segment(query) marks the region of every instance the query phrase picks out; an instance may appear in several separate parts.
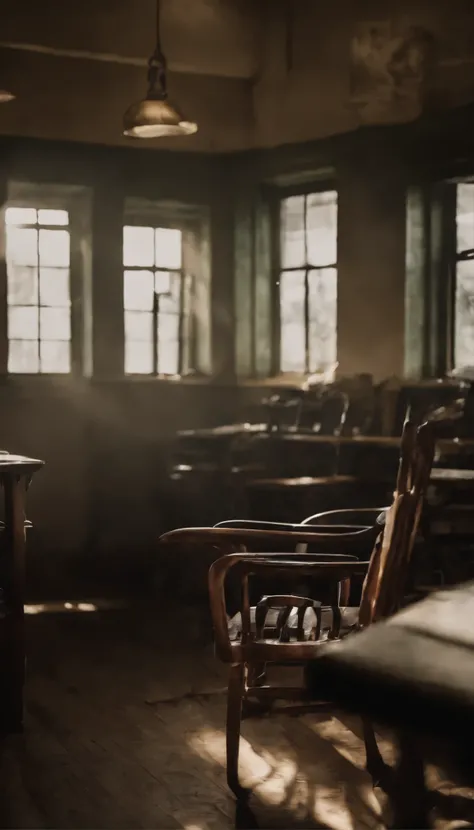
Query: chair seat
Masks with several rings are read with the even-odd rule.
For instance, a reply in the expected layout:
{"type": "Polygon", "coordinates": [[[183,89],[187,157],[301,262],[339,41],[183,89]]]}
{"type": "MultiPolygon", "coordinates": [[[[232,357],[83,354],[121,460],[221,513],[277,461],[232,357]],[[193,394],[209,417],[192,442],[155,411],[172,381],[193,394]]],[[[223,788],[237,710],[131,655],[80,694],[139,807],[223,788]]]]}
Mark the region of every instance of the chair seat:
{"type": "MultiPolygon", "coordinates": [[[[340,636],[346,634],[358,624],[359,606],[355,607],[340,607],[341,621],[340,636]]],[[[328,639],[333,623],[333,611],[331,607],[322,607],[321,632],[318,642],[328,639]]],[[[264,632],[264,638],[273,639],[277,633],[277,623],[279,611],[275,609],[269,609],[266,618],[264,632]]],[[[228,629],[231,642],[237,642],[241,639],[242,625],[240,611],[228,620],[228,629]]],[[[313,609],[306,609],[303,626],[305,638],[309,639],[315,628],[316,619],[313,609]]],[[[286,627],[289,632],[291,640],[296,640],[297,622],[297,609],[293,608],[290,614],[286,627]]],[[[256,633],[255,616],[256,608],[252,606],[250,610],[251,620],[251,630],[254,637],[256,633]]]]}

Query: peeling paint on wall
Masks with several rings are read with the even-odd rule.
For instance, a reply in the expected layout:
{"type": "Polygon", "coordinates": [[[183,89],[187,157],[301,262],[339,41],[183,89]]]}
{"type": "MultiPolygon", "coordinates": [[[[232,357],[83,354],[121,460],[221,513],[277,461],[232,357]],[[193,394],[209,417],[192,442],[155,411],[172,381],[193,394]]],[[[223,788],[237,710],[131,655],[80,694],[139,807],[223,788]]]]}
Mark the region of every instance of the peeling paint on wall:
{"type": "Polygon", "coordinates": [[[401,31],[396,29],[390,21],[362,22],[358,23],[351,42],[351,102],[356,109],[363,123],[383,123],[413,120],[421,113],[423,101],[423,92],[428,53],[431,37],[427,31],[418,27],[408,27],[401,31]]]}

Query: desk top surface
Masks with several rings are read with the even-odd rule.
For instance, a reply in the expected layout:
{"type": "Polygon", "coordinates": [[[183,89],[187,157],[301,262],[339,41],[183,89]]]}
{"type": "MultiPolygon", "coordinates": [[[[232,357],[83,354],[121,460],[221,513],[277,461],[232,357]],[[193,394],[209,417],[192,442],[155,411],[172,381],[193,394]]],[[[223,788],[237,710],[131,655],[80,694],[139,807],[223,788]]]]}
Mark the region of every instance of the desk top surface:
{"type": "MultiPolygon", "coordinates": [[[[270,432],[265,424],[235,424],[212,428],[178,431],[177,438],[212,439],[234,438],[246,436],[251,437],[255,440],[302,444],[318,444],[340,446],[357,446],[391,448],[398,448],[400,444],[400,437],[392,436],[368,435],[347,435],[343,436],[331,435],[322,435],[311,432],[298,432],[292,429],[270,432]]],[[[440,438],[437,442],[438,449],[447,454],[455,454],[474,450],[474,438],[440,438]]]]}
{"type": "MultiPolygon", "coordinates": [[[[253,479],[247,483],[247,487],[257,489],[262,488],[267,489],[303,488],[342,484],[357,484],[363,482],[370,483],[393,484],[393,478],[385,479],[382,475],[379,480],[376,475],[365,478],[361,476],[354,476],[334,475],[332,476],[318,477],[306,476],[296,477],[262,478],[253,479]]],[[[451,468],[433,468],[430,479],[434,484],[457,484],[463,486],[474,486],[474,470],[451,468]]]]}
{"type": "Polygon", "coordinates": [[[313,676],[314,690],[346,708],[366,714],[394,726],[409,726],[420,731],[436,733],[462,742],[468,735],[471,742],[474,728],[474,582],[452,589],[438,592],[426,599],[409,607],[385,622],[380,622],[324,650],[315,662],[313,676]]]}
{"type": "Polygon", "coordinates": [[[430,479],[434,482],[466,482],[464,483],[474,482],[474,470],[468,469],[444,468],[432,468],[430,479]]]}

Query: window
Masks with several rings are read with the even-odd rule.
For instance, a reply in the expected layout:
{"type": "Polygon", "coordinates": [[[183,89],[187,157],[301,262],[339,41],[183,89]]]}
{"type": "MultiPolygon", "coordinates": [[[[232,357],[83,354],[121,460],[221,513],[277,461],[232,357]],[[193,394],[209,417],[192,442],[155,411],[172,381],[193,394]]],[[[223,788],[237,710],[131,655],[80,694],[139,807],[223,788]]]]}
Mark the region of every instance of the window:
{"type": "Polygon", "coordinates": [[[456,222],[457,251],[456,260],[454,312],[454,364],[456,368],[460,368],[474,365],[474,183],[466,182],[457,185],[456,222]]]}
{"type": "Polygon", "coordinates": [[[289,197],[282,200],[280,206],[280,257],[279,280],[280,354],[280,372],[310,373],[327,370],[336,362],[337,348],[337,193],[333,190],[289,197]]]}
{"type": "Polygon", "coordinates": [[[12,206],[5,209],[8,326],[8,373],[69,373],[71,369],[71,322],[69,213],[65,210],[12,206]]]}
{"type": "Polygon", "coordinates": [[[179,375],[188,372],[190,344],[192,278],[183,272],[183,232],[177,228],[125,225],[123,239],[125,356],[125,374],[179,375]]]}

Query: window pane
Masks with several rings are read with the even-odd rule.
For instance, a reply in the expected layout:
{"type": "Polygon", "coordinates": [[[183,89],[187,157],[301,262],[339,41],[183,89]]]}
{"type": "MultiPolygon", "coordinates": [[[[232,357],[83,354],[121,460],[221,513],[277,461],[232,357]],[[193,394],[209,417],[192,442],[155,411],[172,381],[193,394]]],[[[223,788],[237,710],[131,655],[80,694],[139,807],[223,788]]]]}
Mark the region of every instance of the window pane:
{"type": "Polygon", "coordinates": [[[9,340],[8,369],[8,373],[37,373],[39,369],[38,341],[16,340],[9,340]]]}
{"type": "Polygon", "coordinates": [[[460,368],[474,365],[474,259],[458,262],[456,276],[455,319],[455,367],[460,368]]]}
{"type": "Polygon", "coordinates": [[[281,231],[281,266],[283,269],[288,268],[295,268],[303,266],[306,258],[305,245],[304,210],[305,198],[303,195],[282,200],[281,205],[280,223],[281,231]]]}
{"type": "Polygon", "coordinates": [[[157,294],[167,294],[171,292],[171,283],[172,285],[171,274],[167,271],[157,271],[155,274],[155,290],[157,294]]]}
{"type": "Polygon", "coordinates": [[[153,347],[151,343],[127,341],[125,343],[125,373],[130,374],[151,374],[153,371],[153,347]]]}
{"type": "Polygon", "coordinates": [[[460,252],[474,248],[474,183],[466,183],[464,184],[459,184],[457,188],[457,212],[456,216],[457,226],[457,250],[460,252]]]}
{"type": "Polygon", "coordinates": [[[281,343],[280,347],[281,351],[280,366],[282,372],[297,372],[304,373],[306,369],[305,330],[301,324],[287,322],[283,322],[281,326],[281,343]]]}
{"type": "Polygon", "coordinates": [[[153,314],[148,312],[127,311],[125,314],[125,337],[127,341],[139,341],[153,343],[153,314]]]}
{"type": "Polygon", "coordinates": [[[68,211],[57,209],[40,209],[38,212],[38,223],[44,225],[48,225],[67,226],[69,223],[69,216],[68,211]]]}
{"type": "Polygon", "coordinates": [[[297,271],[280,274],[280,327],[281,331],[280,352],[280,368],[282,372],[304,372],[306,364],[305,325],[305,271],[297,271]]]}
{"type": "Polygon", "coordinates": [[[158,316],[158,327],[157,327],[159,342],[165,342],[173,341],[179,339],[179,315],[169,314],[160,314],[158,316]]]}
{"type": "Polygon", "coordinates": [[[337,361],[337,269],[323,269],[309,272],[309,315],[310,319],[309,342],[309,371],[314,372],[327,369],[337,361]]]}
{"type": "Polygon", "coordinates": [[[150,267],[154,265],[155,259],[155,242],[154,229],[150,227],[125,226],[123,237],[123,264],[126,266],[150,267]]]}
{"type": "Polygon", "coordinates": [[[31,228],[24,228],[8,227],[6,235],[7,262],[19,265],[28,265],[33,266],[37,265],[38,259],[38,230],[31,228]]]}
{"type": "Polygon", "coordinates": [[[8,310],[8,335],[9,339],[27,340],[37,340],[39,335],[38,326],[38,308],[30,306],[11,306],[8,310]]]}
{"type": "Polygon", "coordinates": [[[40,310],[40,336],[42,340],[45,339],[52,341],[67,341],[71,339],[71,327],[70,312],[69,308],[58,308],[42,307],[40,310]]]}
{"type": "Polygon", "coordinates": [[[45,373],[59,374],[62,373],[69,373],[71,369],[70,350],[70,343],[65,341],[52,341],[42,340],[40,343],[40,372],[45,373]]]}
{"type": "Polygon", "coordinates": [[[163,268],[180,269],[182,261],[182,235],[180,230],[157,228],[155,232],[155,266],[163,268]]]}
{"type": "Polygon", "coordinates": [[[68,231],[60,230],[39,230],[39,253],[41,266],[47,266],[68,267],[70,263],[70,236],[68,231]]]}
{"type": "Polygon", "coordinates": [[[130,310],[149,311],[153,311],[154,295],[154,279],[153,272],[148,270],[124,271],[124,308],[130,310]]]}
{"type": "Polygon", "coordinates": [[[169,375],[175,375],[179,373],[179,342],[177,341],[168,341],[159,344],[158,353],[158,374],[169,375]]]}
{"type": "Polygon", "coordinates": [[[36,305],[38,301],[38,275],[37,268],[14,265],[12,262],[8,267],[8,304],[13,305],[36,305]]]}
{"type": "Polygon", "coordinates": [[[305,323],[305,271],[293,271],[280,274],[280,311],[281,319],[290,322],[296,322],[304,327],[305,323]]]}
{"type": "Polygon", "coordinates": [[[159,310],[164,313],[171,314],[178,314],[180,311],[181,289],[181,274],[169,274],[170,284],[170,294],[159,294],[159,310]]]}
{"type": "Polygon", "coordinates": [[[23,224],[27,225],[36,224],[37,220],[37,211],[33,208],[22,208],[8,207],[5,212],[5,225],[19,225],[23,224]]]}
{"type": "Polygon", "coordinates": [[[307,198],[307,216],[306,220],[307,230],[307,251],[308,263],[316,266],[335,265],[337,261],[337,194],[334,190],[326,192],[310,194],[307,198]]]}
{"type": "Polygon", "coordinates": [[[69,269],[65,268],[40,268],[40,302],[42,306],[63,307],[69,307],[71,303],[70,296],[69,273],[69,269]]]}

